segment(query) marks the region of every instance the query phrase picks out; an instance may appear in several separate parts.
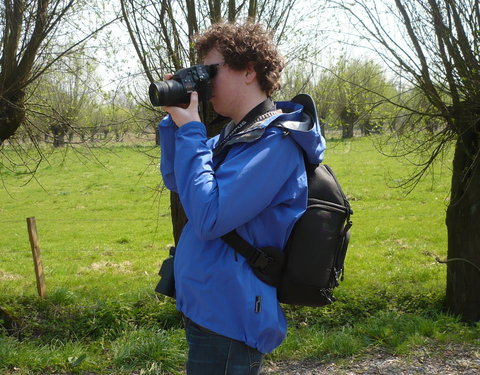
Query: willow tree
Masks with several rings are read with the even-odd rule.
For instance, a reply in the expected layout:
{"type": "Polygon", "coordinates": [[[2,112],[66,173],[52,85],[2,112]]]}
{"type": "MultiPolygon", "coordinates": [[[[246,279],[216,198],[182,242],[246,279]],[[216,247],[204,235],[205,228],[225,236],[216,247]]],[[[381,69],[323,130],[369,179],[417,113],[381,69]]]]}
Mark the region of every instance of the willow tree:
{"type": "MultiPolygon", "coordinates": [[[[192,43],[192,38],[195,34],[213,24],[224,20],[232,22],[237,20],[248,19],[258,21],[274,32],[275,39],[279,43],[295,36],[298,22],[292,22],[294,18],[298,19],[300,11],[304,11],[305,7],[294,7],[299,0],[252,0],[246,1],[230,0],[226,1],[218,0],[186,0],[182,1],[166,0],[121,0],[121,6],[123,19],[147,80],[151,82],[162,79],[165,74],[198,63],[192,43]]],[[[174,237],[177,242],[186,219],[176,194],[171,193],[171,208],[174,237]]],[[[303,48],[308,48],[307,41],[303,44],[298,41],[293,46],[288,56],[295,56],[297,51],[303,48]]],[[[208,137],[218,134],[223,123],[218,122],[216,126],[207,126],[208,137]]]]}
{"type": "MultiPolygon", "coordinates": [[[[427,103],[420,112],[414,108],[410,108],[417,123],[406,121],[404,125],[415,130],[415,136],[408,138],[412,153],[419,150],[428,154],[412,181],[418,181],[443,151],[454,145],[454,156],[452,168],[451,194],[446,216],[448,239],[447,282],[446,294],[449,310],[469,321],[480,321],[480,232],[478,228],[480,220],[480,6],[478,0],[412,0],[378,1],[360,0],[353,3],[349,1],[333,1],[336,5],[349,14],[363,41],[371,42],[366,47],[375,50],[393,70],[401,76],[405,86],[421,92],[427,103]],[[433,131],[426,129],[416,129],[417,125],[428,124],[432,122],[444,124],[433,131]],[[426,121],[417,121],[420,117],[426,121]]],[[[409,110],[408,105],[403,104],[403,110],[409,110]]],[[[403,131],[408,136],[411,132],[403,131]]]]}
{"type": "Polygon", "coordinates": [[[387,97],[392,97],[396,95],[395,87],[385,74],[384,68],[378,63],[370,59],[360,58],[348,58],[341,56],[330,69],[326,69],[318,81],[314,93],[316,101],[325,113],[326,121],[331,127],[341,129],[342,138],[353,138],[355,126],[361,131],[362,135],[368,135],[374,132],[378,132],[383,126],[384,119],[391,105],[383,99],[387,97]]]}
{"type": "MultiPolygon", "coordinates": [[[[25,120],[26,109],[26,96],[30,87],[57,61],[83,43],[100,30],[106,27],[108,23],[99,25],[80,18],[88,5],[82,0],[1,0],[0,5],[0,145],[6,140],[12,137],[25,120]]],[[[91,8],[87,9],[89,15],[99,11],[90,3],[91,8]]]]}
{"type": "MultiPolygon", "coordinates": [[[[18,132],[37,136],[37,139],[42,138],[48,143],[52,143],[54,147],[59,147],[76,142],[85,142],[86,137],[92,135],[93,119],[98,117],[98,107],[96,95],[102,92],[98,77],[95,73],[96,64],[90,60],[82,50],[75,54],[70,54],[52,66],[52,71],[45,73],[36,83],[33,97],[27,103],[29,111],[27,118],[29,128],[27,133],[23,126],[18,132]]],[[[94,125],[104,128],[100,123],[94,125]]]]}

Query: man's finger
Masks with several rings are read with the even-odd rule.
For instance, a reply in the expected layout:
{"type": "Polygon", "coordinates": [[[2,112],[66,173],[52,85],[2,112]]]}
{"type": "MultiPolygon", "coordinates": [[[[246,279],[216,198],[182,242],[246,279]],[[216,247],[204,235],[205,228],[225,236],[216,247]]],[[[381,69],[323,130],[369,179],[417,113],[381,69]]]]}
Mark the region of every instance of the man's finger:
{"type": "Polygon", "coordinates": [[[190,101],[189,108],[192,108],[197,109],[198,107],[198,93],[196,91],[192,91],[190,101]]]}

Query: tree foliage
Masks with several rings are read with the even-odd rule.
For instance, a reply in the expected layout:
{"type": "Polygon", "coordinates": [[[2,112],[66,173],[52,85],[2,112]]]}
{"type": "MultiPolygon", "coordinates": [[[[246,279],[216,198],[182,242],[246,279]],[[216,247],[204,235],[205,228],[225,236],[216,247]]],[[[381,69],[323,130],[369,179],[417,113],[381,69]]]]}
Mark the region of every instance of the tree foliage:
{"type": "Polygon", "coordinates": [[[291,97],[302,92],[311,93],[316,103],[318,113],[328,129],[340,129],[343,138],[350,138],[354,136],[354,129],[358,129],[362,135],[368,135],[372,133],[381,131],[392,114],[392,107],[387,99],[397,95],[396,87],[386,75],[383,67],[372,60],[361,58],[349,58],[341,56],[329,66],[324,67],[310,62],[303,62],[286,72],[286,85],[282,90],[282,96],[291,97]]]}
{"type": "Polygon", "coordinates": [[[328,107],[327,114],[327,123],[335,128],[341,129],[343,138],[350,138],[354,136],[354,129],[358,128],[364,136],[374,132],[378,132],[383,128],[385,120],[389,118],[388,112],[389,104],[385,99],[397,95],[393,84],[385,75],[384,68],[374,61],[360,58],[352,58],[340,57],[333,67],[327,70],[317,86],[314,92],[318,97],[317,101],[328,107]]]}

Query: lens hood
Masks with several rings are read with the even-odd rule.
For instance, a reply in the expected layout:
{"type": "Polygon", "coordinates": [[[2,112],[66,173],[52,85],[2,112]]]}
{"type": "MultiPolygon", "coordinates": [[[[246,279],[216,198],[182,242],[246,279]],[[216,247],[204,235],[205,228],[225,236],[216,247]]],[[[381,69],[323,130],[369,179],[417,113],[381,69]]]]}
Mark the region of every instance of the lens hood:
{"type": "Polygon", "coordinates": [[[180,103],[189,103],[189,96],[186,91],[182,83],[172,79],[164,81],[151,83],[149,87],[149,95],[150,101],[153,106],[170,106],[177,105],[180,103]]]}

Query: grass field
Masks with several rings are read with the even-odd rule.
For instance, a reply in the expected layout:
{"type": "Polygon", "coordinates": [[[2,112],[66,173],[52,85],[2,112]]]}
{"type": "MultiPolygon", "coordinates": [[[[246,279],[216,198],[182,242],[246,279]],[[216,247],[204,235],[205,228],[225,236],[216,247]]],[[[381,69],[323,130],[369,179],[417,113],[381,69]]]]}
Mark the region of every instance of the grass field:
{"type": "Polygon", "coordinates": [[[168,192],[162,189],[162,183],[158,171],[158,150],[150,147],[118,147],[95,149],[85,154],[85,150],[68,149],[51,156],[35,175],[36,180],[24,185],[31,176],[1,172],[4,188],[0,190],[1,201],[0,216],[1,233],[0,237],[2,288],[8,295],[32,295],[34,289],[31,258],[25,219],[32,216],[36,218],[47,282],[49,290],[65,288],[93,301],[102,296],[109,295],[113,292],[121,295],[121,299],[134,298],[156,280],[156,272],[168,244],[172,242],[168,192]]]}
{"type": "MultiPolygon", "coordinates": [[[[9,314],[0,315],[0,372],[7,374],[83,373],[88,371],[98,374],[171,374],[182,369],[185,346],[180,320],[171,301],[154,294],[158,268],[172,241],[168,192],[163,189],[158,170],[158,149],[148,146],[118,146],[88,150],[71,148],[50,154],[40,166],[34,180],[18,166],[13,172],[1,166],[0,214],[0,307],[9,314]],[[48,299],[42,300],[36,297],[35,279],[25,219],[32,216],[36,218],[46,279],[48,299]]],[[[374,146],[384,141],[380,138],[365,138],[346,141],[330,140],[325,162],[332,166],[351,201],[354,211],[351,243],[346,261],[345,280],[337,290],[337,303],[321,309],[284,307],[290,322],[289,334],[284,344],[269,356],[267,360],[317,358],[344,358],[378,349],[406,355],[423,345],[443,345],[453,341],[479,344],[480,325],[464,325],[443,311],[445,291],[445,265],[436,262],[435,256],[446,257],[445,211],[448,203],[451,159],[447,156],[409,195],[395,187],[414,170],[405,160],[382,156],[374,146]]],[[[6,147],[1,160],[7,166],[18,157],[6,147]]]]}

